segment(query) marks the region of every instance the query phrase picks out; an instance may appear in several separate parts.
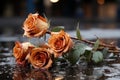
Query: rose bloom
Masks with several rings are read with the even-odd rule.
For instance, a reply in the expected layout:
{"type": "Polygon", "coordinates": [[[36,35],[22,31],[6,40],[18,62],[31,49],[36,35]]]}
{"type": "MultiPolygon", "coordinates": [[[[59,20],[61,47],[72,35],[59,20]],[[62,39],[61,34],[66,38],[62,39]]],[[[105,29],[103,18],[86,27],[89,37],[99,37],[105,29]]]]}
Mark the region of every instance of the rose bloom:
{"type": "Polygon", "coordinates": [[[28,42],[20,43],[18,40],[17,42],[16,40],[15,45],[13,49],[13,55],[16,59],[16,62],[19,64],[24,64],[26,60],[26,56],[27,56],[31,48],[35,47],[34,46],[28,42]]]}
{"type": "Polygon", "coordinates": [[[64,53],[65,53],[72,48],[73,42],[71,39],[69,35],[62,30],[59,32],[51,32],[51,36],[48,41],[49,46],[50,46],[54,53],[54,57],[58,57],[62,55],[64,53]]]}
{"type": "Polygon", "coordinates": [[[24,31],[24,36],[31,37],[40,37],[44,35],[49,27],[49,24],[48,24],[46,19],[40,16],[39,15],[38,13],[32,14],[31,13],[27,16],[29,17],[24,21],[23,27],[24,31]]]}
{"type": "Polygon", "coordinates": [[[50,54],[50,51],[48,49],[44,48],[34,48],[31,52],[29,59],[30,62],[34,68],[48,69],[50,66],[51,68],[52,62],[50,54]]]}

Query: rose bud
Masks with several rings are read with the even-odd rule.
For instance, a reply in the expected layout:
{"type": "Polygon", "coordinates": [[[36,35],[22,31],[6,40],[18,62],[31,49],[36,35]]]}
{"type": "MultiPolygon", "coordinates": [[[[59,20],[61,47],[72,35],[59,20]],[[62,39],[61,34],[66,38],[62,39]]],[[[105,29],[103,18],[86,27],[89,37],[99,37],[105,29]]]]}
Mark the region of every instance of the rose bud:
{"type": "Polygon", "coordinates": [[[45,48],[34,48],[31,52],[29,59],[29,60],[34,68],[47,69],[50,67],[51,67],[52,63],[51,57],[50,54],[51,54],[49,50],[45,48]]]}
{"type": "Polygon", "coordinates": [[[28,42],[21,43],[18,41],[14,43],[16,44],[15,45],[13,49],[13,55],[16,59],[17,64],[23,64],[24,65],[26,61],[26,56],[28,55],[31,48],[34,48],[34,46],[28,42]]]}
{"type": "Polygon", "coordinates": [[[69,35],[62,30],[59,32],[51,32],[51,35],[48,41],[49,46],[50,46],[54,53],[54,57],[58,57],[62,55],[64,53],[65,53],[72,48],[73,42],[69,35]]]}
{"type": "Polygon", "coordinates": [[[24,22],[23,26],[24,32],[24,36],[31,37],[42,37],[46,32],[49,27],[49,25],[46,19],[41,16],[40,17],[38,13],[32,14],[30,13],[24,22]]]}

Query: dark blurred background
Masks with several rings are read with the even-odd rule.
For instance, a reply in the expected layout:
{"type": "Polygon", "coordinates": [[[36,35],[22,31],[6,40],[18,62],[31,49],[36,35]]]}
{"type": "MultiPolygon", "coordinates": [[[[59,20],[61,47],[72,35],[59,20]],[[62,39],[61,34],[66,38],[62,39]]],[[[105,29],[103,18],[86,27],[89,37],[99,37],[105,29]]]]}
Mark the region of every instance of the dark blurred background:
{"type": "MultiPolygon", "coordinates": [[[[38,12],[39,14],[43,16],[45,14],[51,21],[51,27],[58,26],[64,26],[67,31],[71,31],[75,30],[76,26],[79,21],[80,25],[81,32],[83,30],[82,36],[83,35],[88,36],[89,39],[95,39],[93,38],[89,38],[90,35],[88,35],[83,31],[86,30],[88,34],[90,30],[91,29],[100,29],[101,32],[99,32],[104,34],[105,31],[102,31],[102,29],[107,30],[109,29],[111,34],[107,33],[107,36],[111,36],[109,38],[110,41],[116,39],[119,41],[120,36],[118,35],[120,26],[119,24],[120,20],[120,0],[1,0],[0,5],[0,45],[4,45],[1,43],[5,42],[9,42],[19,40],[21,39],[20,36],[22,37],[23,31],[22,29],[23,23],[25,19],[29,13],[34,13],[38,12]],[[114,38],[110,35],[116,35],[118,36],[114,38]],[[116,32],[117,29],[117,33],[113,33],[116,32]]],[[[94,36],[96,35],[97,31],[95,30],[96,34],[90,34],[94,36]]],[[[99,33],[97,36],[99,37],[99,33]]],[[[104,37],[104,35],[100,37],[104,37]]]]}

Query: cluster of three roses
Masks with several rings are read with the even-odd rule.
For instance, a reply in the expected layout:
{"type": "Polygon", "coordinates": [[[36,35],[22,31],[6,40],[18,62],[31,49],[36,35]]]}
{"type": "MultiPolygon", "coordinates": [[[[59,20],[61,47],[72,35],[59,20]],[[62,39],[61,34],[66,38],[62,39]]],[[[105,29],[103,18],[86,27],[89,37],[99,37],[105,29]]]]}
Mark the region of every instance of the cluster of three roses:
{"type": "MultiPolygon", "coordinates": [[[[37,47],[29,42],[23,42],[21,43],[18,41],[15,42],[15,45],[13,49],[13,54],[16,59],[17,64],[25,65],[27,63],[31,63],[34,68],[38,68],[47,69],[51,66],[53,62],[51,58],[51,54],[54,55],[55,58],[57,58],[61,56],[65,53],[72,48],[73,44],[73,42],[68,33],[67,33],[63,30],[62,30],[58,32],[50,32],[50,36],[48,40],[48,43],[46,43],[41,46],[39,46],[37,47]]],[[[24,21],[23,28],[24,32],[24,36],[27,36],[29,38],[37,37],[41,37],[47,33],[49,27],[49,23],[48,23],[47,19],[46,19],[42,17],[37,13],[33,14],[29,14],[27,19],[24,21]]]]}

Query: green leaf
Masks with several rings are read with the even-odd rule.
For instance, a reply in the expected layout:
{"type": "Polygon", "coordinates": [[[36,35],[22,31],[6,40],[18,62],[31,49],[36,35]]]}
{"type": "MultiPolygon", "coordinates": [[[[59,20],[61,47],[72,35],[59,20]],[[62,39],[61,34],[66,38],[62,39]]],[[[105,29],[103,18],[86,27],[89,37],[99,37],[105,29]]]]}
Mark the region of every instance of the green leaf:
{"type": "Polygon", "coordinates": [[[67,58],[69,62],[73,65],[76,64],[77,60],[78,61],[80,54],[76,51],[74,50],[76,49],[71,49],[71,51],[67,54],[69,54],[67,58]],[[76,52],[76,53],[75,54],[75,52],[76,52]]]}
{"type": "Polygon", "coordinates": [[[108,48],[104,48],[102,52],[103,53],[103,57],[105,58],[109,58],[107,57],[111,54],[109,53],[108,52],[108,48]]]}
{"type": "Polygon", "coordinates": [[[69,52],[67,57],[69,62],[73,65],[76,64],[76,63],[80,58],[81,55],[84,54],[85,50],[87,46],[86,45],[81,43],[81,44],[74,45],[76,46],[69,52]]]}
{"type": "Polygon", "coordinates": [[[97,40],[94,44],[93,50],[97,51],[96,50],[98,49],[100,41],[99,40],[98,38],[97,40]]]}
{"type": "Polygon", "coordinates": [[[79,24],[78,22],[76,29],[76,34],[77,38],[81,40],[82,38],[80,33],[79,24]]]}
{"type": "Polygon", "coordinates": [[[55,27],[50,31],[55,32],[59,32],[60,30],[64,30],[64,26],[59,26],[55,27]]]}
{"type": "Polygon", "coordinates": [[[92,53],[94,54],[93,55],[92,60],[96,63],[101,62],[103,59],[103,55],[100,51],[96,51],[92,53]]]}
{"type": "Polygon", "coordinates": [[[49,28],[50,26],[51,19],[50,21],[45,14],[45,12],[43,15],[46,20],[47,20],[48,26],[49,28]]]}
{"type": "Polygon", "coordinates": [[[75,51],[77,52],[77,50],[80,55],[82,55],[85,51],[88,46],[82,43],[78,43],[78,44],[74,46],[75,51]]]}
{"type": "Polygon", "coordinates": [[[92,51],[88,50],[86,50],[84,54],[85,58],[86,61],[89,62],[91,61],[92,55],[93,54],[92,51]]]}
{"type": "Polygon", "coordinates": [[[48,19],[46,15],[45,14],[44,12],[43,15],[44,17],[47,21],[48,23],[48,19]]]}

